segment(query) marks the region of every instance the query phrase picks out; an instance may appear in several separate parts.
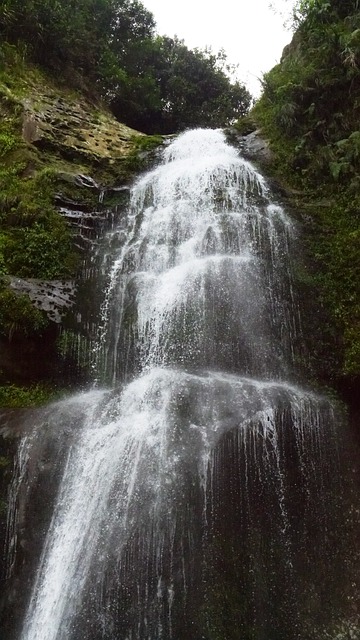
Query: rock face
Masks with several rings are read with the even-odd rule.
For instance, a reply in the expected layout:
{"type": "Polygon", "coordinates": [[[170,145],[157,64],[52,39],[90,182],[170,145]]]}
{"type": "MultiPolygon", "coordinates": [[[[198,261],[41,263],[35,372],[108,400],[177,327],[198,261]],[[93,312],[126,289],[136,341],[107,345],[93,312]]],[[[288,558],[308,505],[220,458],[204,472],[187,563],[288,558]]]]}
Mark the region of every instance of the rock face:
{"type": "Polygon", "coordinates": [[[58,91],[49,87],[39,87],[36,95],[31,95],[22,100],[23,110],[22,134],[26,143],[33,144],[40,149],[61,149],[63,156],[76,157],[90,162],[107,159],[111,162],[128,154],[133,148],[132,140],[134,136],[143,135],[116,121],[106,109],[97,107],[80,95],[71,96],[66,94],[59,96],[58,91]]]}
{"type": "MultiPolygon", "coordinates": [[[[81,306],[91,307],[89,300],[94,296],[92,281],[99,266],[97,259],[99,243],[104,235],[121,216],[128,199],[128,182],[147,160],[142,157],[149,137],[118,122],[112,115],[106,106],[87,94],[72,90],[43,75],[38,69],[24,66],[13,71],[9,82],[0,75],[0,134],[11,143],[8,151],[2,151],[5,167],[24,167],[17,175],[17,189],[5,189],[10,179],[4,181],[4,189],[0,178],[0,213],[7,216],[6,237],[16,240],[19,228],[42,232],[44,228],[56,228],[56,212],[65,221],[73,239],[71,265],[76,265],[52,281],[43,273],[5,269],[11,290],[17,294],[28,296],[34,306],[46,313],[51,326],[45,337],[34,335],[21,336],[21,330],[9,341],[8,334],[0,329],[0,384],[15,382],[31,383],[39,379],[37,374],[33,380],[31,363],[34,352],[38,353],[37,362],[59,357],[57,342],[63,331],[76,326],[76,334],[84,323],[83,334],[87,336],[93,331],[93,312],[82,312],[81,306]],[[20,354],[30,353],[28,364],[21,359],[21,370],[25,377],[19,377],[18,359],[20,354]],[[41,344],[46,342],[46,358],[42,355],[41,344]],[[49,356],[49,341],[53,341],[53,354],[49,356]],[[53,217],[49,220],[49,209],[53,217]]],[[[43,368],[43,380],[48,381],[49,367],[43,368]]],[[[0,264],[2,268],[2,246],[0,246],[0,264]]],[[[0,284],[0,294],[5,285],[5,281],[0,284]]],[[[35,253],[41,252],[41,241],[35,253]]],[[[48,254],[43,262],[50,263],[48,254]]]]}
{"type": "Polygon", "coordinates": [[[63,316],[70,307],[74,304],[76,294],[77,286],[74,281],[47,281],[36,279],[31,279],[27,280],[14,277],[10,277],[10,288],[17,293],[28,295],[33,304],[39,309],[45,311],[49,319],[58,324],[61,322],[63,316]]]}
{"type": "Polygon", "coordinates": [[[262,136],[260,130],[255,130],[255,131],[245,136],[244,137],[243,145],[242,149],[245,156],[254,161],[255,160],[262,164],[268,163],[273,159],[273,155],[270,149],[269,144],[262,136]]]}
{"type": "Polygon", "coordinates": [[[260,129],[253,130],[249,132],[241,133],[235,128],[227,129],[227,134],[230,141],[234,143],[241,151],[246,158],[262,166],[265,166],[271,162],[274,157],[269,145],[268,141],[264,138],[260,129]]]}

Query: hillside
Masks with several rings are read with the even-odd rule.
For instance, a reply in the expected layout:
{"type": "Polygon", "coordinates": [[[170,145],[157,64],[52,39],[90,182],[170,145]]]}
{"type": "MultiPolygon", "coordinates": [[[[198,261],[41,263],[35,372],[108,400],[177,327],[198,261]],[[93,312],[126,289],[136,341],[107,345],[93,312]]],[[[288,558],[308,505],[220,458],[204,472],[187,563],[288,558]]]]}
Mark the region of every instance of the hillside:
{"type": "Polygon", "coordinates": [[[297,27],[290,45],[285,49],[280,63],[264,76],[262,96],[253,109],[250,118],[242,120],[238,125],[241,131],[259,127],[268,140],[273,153],[271,162],[267,164],[266,171],[280,182],[287,194],[289,205],[302,214],[305,261],[297,276],[303,287],[316,292],[318,305],[324,314],[317,320],[310,316],[305,330],[312,339],[312,351],[322,376],[328,383],[337,385],[354,399],[360,372],[360,235],[359,220],[360,198],[360,15],[357,2],[313,0],[301,3],[297,16],[297,27]]]}
{"type": "MultiPolygon", "coordinates": [[[[0,348],[1,360],[0,381],[4,386],[0,388],[1,405],[16,403],[17,393],[13,383],[25,385],[47,379],[49,362],[56,357],[59,322],[73,302],[76,282],[81,276],[89,246],[100,230],[108,227],[109,197],[113,206],[124,197],[121,191],[104,196],[105,187],[120,187],[128,182],[134,171],[138,171],[144,161],[139,158],[139,151],[158,145],[162,138],[145,136],[118,122],[102,102],[65,86],[36,67],[24,62],[15,47],[3,47],[2,67],[0,71],[0,209],[1,223],[0,246],[0,348]]],[[[31,402],[31,397],[23,393],[18,401],[22,404],[31,402]]],[[[39,389],[35,395],[35,401],[44,399],[39,389]]]]}

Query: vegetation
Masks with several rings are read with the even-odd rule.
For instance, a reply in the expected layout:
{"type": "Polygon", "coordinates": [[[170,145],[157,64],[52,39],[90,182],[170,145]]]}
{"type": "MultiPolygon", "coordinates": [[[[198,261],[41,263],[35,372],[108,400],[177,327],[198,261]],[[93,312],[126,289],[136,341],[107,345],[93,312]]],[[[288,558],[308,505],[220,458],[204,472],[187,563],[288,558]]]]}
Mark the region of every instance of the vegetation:
{"type": "MultiPolygon", "coordinates": [[[[224,52],[214,55],[211,51],[189,50],[180,39],[156,36],[154,17],[138,0],[65,0],[61,2],[52,0],[5,0],[0,8],[0,39],[20,48],[27,59],[61,76],[66,82],[98,94],[107,101],[116,116],[128,125],[149,133],[169,133],[178,131],[190,126],[222,126],[247,112],[251,101],[251,96],[242,83],[230,81],[224,52]]],[[[7,148],[11,143],[10,139],[4,142],[7,148]]]]}
{"type": "Polygon", "coordinates": [[[359,225],[360,191],[360,3],[356,0],[303,0],[298,3],[294,14],[297,29],[291,43],[284,51],[281,63],[264,76],[262,96],[253,109],[251,116],[269,139],[275,154],[271,169],[292,191],[294,203],[305,212],[309,266],[313,272],[312,281],[318,290],[319,300],[330,313],[329,325],[324,327],[324,332],[336,332],[340,361],[334,362],[329,375],[354,381],[360,375],[360,301],[359,294],[360,272],[360,232],[359,225]]]}
{"type": "Polygon", "coordinates": [[[127,174],[130,176],[145,170],[155,159],[158,151],[163,142],[163,138],[158,135],[153,135],[141,136],[135,135],[132,140],[133,147],[131,152],[123,159],[121,168],[125,176],[127,174]]]}
{"type": "MultiPolygon", "coordinates": [[[[225,56],[207,51],[189,51],[180,40],[156,36],[153,15],[137,0],[3,0],[0,9],[0,340],[10,342],[35,347],[40,336],[53,337],[45,314],[34,307],[29,299],[8,289],[8,276],[51,280],[73,278],[79,271],[81,249],[75,249],[70,228],[55,208],[54,195],[81,202],[87,212],[98,206],[97,189],[80,189],[73,177],[78,173],[92,176],[101,184],[123,183],[143,168],[154,150],[162,141],[160,134],[179,130],[188,126],[207,125],[219,126],[246,112],[250,103],[250,96],[244,86],[230,81],[227,73],[225,56]],[[134,136],[108,117],[102,101],[107,103],[119,120],[139,129],[157,132],[156,136],[134,136]]],[[[0,381],[7,382],[10,370],[0,373],[0,381]]]]}
{"type": "MultiPolygon", "coordinates": [[[[285,51],[281,63],[264,76],[262,97],[247,117],[251,97],[243,85],[229,80],[226,56],[209,51],[189,50],[180,39],[156,36],[154,18],[138,0],[4,0],[0,8],[0,220],[0,278],[10,275],[48,279],[73,277],[79,261],[68,228],[54,208],[53,196],[59,188],[58,171],[66,170],[57,156],[25,142],[22,135],[22,120],[29,76],[40,72],[24,64],[24,60],[36,63],[44,72],[61,79],[64,85],[81,89],[93,98],[100,97],[106,101],[117,118],[138,129],[159,134],[178,131],[191,126],[222,126],[242,115],[239,126],[245,134],[256,121],[268,137],[275,152],[271,169],[292,190],[294,203],[306,213],[308,268],[298,277],[316,287],[321,305],[330,311],[329,324],[319,323],[327,336],[318,336],[324,350],[328,350],[329,376],[355,380],[360,371],[359,242],[358,214],[360,203],[360,15],[358,0],[302,0],[297,2],[294,14],[296,31],[292,42],[285,51]],[[327,347],[333,342],[335,332],[340,362],[327,347]]],[[[45,318],[29,304],[7,291],[3,282],[0,293],[2,335],[11,338],[43,331],[45,318]]],[[[133,140],[133,152],[117,162],[116,167],[123,176],[141,168],[142,156],[161,142],[158,134],[149,138],[140,136],[133,140]]],[[[61,185],[62,194],[71,198],[74,184],[61,185]]]]}
{"type": "Polygon", "coordinates": [[[7,288],[0,289],[0,336],[6,338],[11,342],[14,336],[29,337],[35,334],[37,335],[43,331],[48,325],[48,321],[46,315],[35,307],[26,295],[19,295],[7,288]]]}
{"type": "Polygon", "coordinates": [[[45,171],[40,171],[34,179],[23,178],[24,166],[9,162],[9,166],[3,165],[0,169],[0,221],[1,225],[0,244],[0,334],[10,340],[20,335],[29,336],[38,333],[47,326],[46,317],[34,307],[27,296],[20,296],[7,289],[7,274],[24,278],[35,278],[48,279],[69,277],[73,274],[78,262],[78,257],[73,247],[70,231],[56,211],[53,204],[52,192],[48,185],[49,177],[45,171]]]}
{"type": "MultiPolygon", "coordinates": [[[[35,151],[29,149],[22,137],[21,128],[21,110],[10,92],[3,83],[0,87],[0,161],[0,275],[9,274],[21,277],[33,277],[49,279],[59,277],[68,277],[73,274],[78,260],[71,244],[71,236],[65,223],[54,208],[53,198],[54,190],[54,172],[46,167],[41,167],[35,172],[35,167],[39,164],[35,151]]],[[[7,67],[0,68],[0,82],[6,80],[7,67]]]]}
{"type": "MultiPolygon", "coordinates": [[[[0,406],[8,408],[23,408],[40,406],[52,400],[56,399],[57,394],[52,388],[39,384],[28,387],[24,387],[11,384],[0,386],[0,406]]],[[[0,456],[0,469],[6,465],[1,463],[4,458],[0,456]]]]}

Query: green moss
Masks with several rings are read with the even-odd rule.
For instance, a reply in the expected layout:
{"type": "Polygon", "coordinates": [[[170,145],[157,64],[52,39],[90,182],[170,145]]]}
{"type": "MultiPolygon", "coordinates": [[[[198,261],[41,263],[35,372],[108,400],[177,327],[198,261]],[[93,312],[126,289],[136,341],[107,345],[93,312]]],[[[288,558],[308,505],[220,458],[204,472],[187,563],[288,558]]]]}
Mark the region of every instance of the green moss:
{"type": "Polygon", "coordinates": [[[164,141],[164,137],[155,135],[147,136],[141,135],[137,135],[132,138],[133,149],[130,154],[123,159],[122,164],[123,169],[128,172],[129,176],[133,174],[148,168],[150,162],[154,160],[156,151],[164,141]]]}
{"type": "Polygon", "coordinates": [[[0,469],[3,469],[9,466],[10,465],[11,461],[8,457],[2,456],[0,456],[0,469]]]}
{"type": "Polygon", "coordinates": [[[257,126],[255,121],[252,116],[249,114],[241,118],[234,124],[234,128],[242,135],[247,135],[251,133],[256,130],[257,126]]]}
{"type": "Polygon", "coordinates": [[[134,153],[144,151],[151,151],[158,148],[164,141],[164,137],[159,135],[135,135],[132,139],[134,146],[134,153]]]}
{"type": "MultiPolygon", "coordinates": [[[[24,408],[40,406],[58,397],[58,393],[49,387],[39,384],[29,387],[23,387],[12,384],[0,386],[0,406],[4,408],[24,408]]],[[[0,468],[8,465],[1,463],[2,458],[0,456],[0,468]]]]}

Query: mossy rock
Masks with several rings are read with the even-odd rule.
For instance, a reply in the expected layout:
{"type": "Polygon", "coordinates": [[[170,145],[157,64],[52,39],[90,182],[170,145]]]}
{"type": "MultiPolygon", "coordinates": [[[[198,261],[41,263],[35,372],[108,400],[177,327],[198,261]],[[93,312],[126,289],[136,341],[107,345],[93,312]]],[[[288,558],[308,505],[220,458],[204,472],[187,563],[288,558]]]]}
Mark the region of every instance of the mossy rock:
{"type": "Polygon", "coordinates": [[[54,374],[58,332],[55,322],[62,321],[62,311],[54,317],[46,306],[46,290],[41,301],[33,295],[35,283],[48,282],[49,301],[58,282],[81,281],[87,255],[112,217],[106,213],[110,206],[126,204],[128,197],[127,185],[136,173],[147,167],[154,159],[156,150],[163,141],[161,136],[146,136],[118,122],[100,101],[61,85],[34,66],[25,63],[20,51],[5,44],[0,46],[0,251],[0,348],[1,352],[0,375],[4,382],[18,382],[41,379],[54,374]],[[33,368],[32,361],[38,350],[37,363],[44,359],[44,366],[33,368]],[[8,278],[15,286],[11,290],[6,282],[8,278]],[[67,209],[75,215],[66,214],[67,209]]]}

